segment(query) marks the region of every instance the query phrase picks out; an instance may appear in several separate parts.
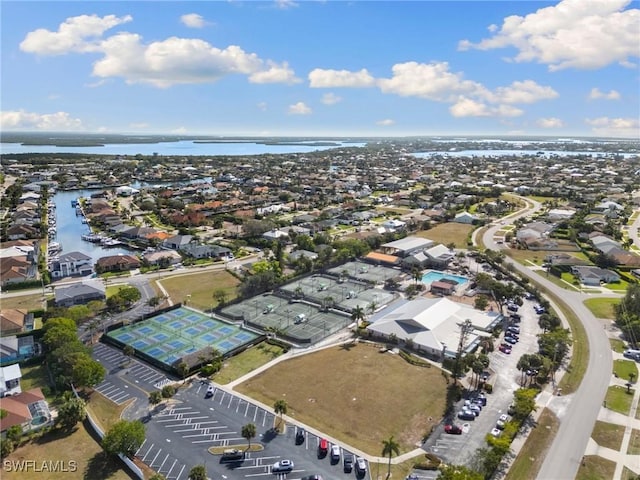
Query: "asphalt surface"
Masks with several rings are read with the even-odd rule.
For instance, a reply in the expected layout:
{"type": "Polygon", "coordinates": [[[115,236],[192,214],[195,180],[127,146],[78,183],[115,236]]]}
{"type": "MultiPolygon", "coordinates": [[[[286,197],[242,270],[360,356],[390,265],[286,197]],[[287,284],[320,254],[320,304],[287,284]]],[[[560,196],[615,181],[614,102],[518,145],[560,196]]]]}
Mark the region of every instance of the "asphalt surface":
{"type": "MultiPolygon", "coordinates": [[[[547,280],[543,277],[507,257],[505,261],[514,265],[515,269],[536,281],[563,300],[581,320],[587,334],[589,345],[589,358],[587,370],[580,386],[576,392],[571,395],[571,399],[560,420],[560,427],[545,458],[537,478],[541,480],[570,480],[575,478],[609,384],[613,364],[611,347],[601,322],[584,306],[583,302],[587,297],[582,294],[566,290],[547,280]]],[[[500,226],[495,226],[488,229],[483,238],[485,248],[499,250],[503,247],[494,242],[493,237],[500,226]]],[[[517,218],[529,215],[541,207],[538,202],[534,202],[534,208],[510,217],[509,223],[517,218]]]]}

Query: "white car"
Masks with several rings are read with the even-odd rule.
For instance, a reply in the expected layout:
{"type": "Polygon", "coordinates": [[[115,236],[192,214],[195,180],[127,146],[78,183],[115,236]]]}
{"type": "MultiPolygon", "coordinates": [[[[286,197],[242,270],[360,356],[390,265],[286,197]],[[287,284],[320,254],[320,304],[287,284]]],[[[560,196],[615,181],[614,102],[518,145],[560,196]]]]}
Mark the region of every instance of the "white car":
{"type": "Polygon", "coordinates": [[[359,456],[356,460],[356,470],[359,475],[364,475],[366,472],[367,468],[365,459],[359,456]]]}
{"type": "Polygon", "coordinates": [[[499,438],[502,432],[501,430],[497,428],[493,428],[490,433],[493,436],[497,438],[498,436],[499,438]]]}
{"type": "Polygon", "coordinates": [[[330,453],[330,457],[333,462],[339,462],[341,457],[340,447],[337,445],[332,445],[331,448],[330,453]]]}
{"type": "Polygon", "coordinates": [[[285,459],[281,460],[280,460],[273,464],[272,469],[272,473],[289,472],[294,468],[294,464],[291,460],[285,459]]]}

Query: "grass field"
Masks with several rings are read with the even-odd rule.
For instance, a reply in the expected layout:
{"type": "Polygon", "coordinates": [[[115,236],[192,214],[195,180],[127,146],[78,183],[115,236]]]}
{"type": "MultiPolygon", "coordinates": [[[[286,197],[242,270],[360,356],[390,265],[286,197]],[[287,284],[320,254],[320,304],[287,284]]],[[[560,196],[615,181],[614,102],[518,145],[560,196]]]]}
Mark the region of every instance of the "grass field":
{"type": "Polygon", "coordinates": [[[221,370],[211,378],[216,382],[220,384],[226,384],[250,372],[276,358],[284,352],[283,348],[276,345],[273,345],[263,342],[258,345],[250,348],[236,355],[225,361],[221,370]]]}
{"type": "Polygon", "coordinates": [[[330,348],[282,362],[240,385],[235,389],[271,406],[277,399],[286,399],[289,407],[289,415],[373,455],[379,455],[382,440],[394,435],[404,452],[411,450],[441,419],[444,413],[446,392],[446,381],[440,370],[434,367],[428,368],[410,365],[401,358],[387,353],[380,353],[377,347],[365,344],[330,348]]]}
{"type": "Polygon", "coordinates": [[[594,455],[586,456],[585,455],[583,464],[579,468],[575,480],[613,480],[616,465],[613,461],[594,455]]]}
{"type": "Polygon", "coordinates": [[[634,390],[632,388],[628,394],[626,387],[616,386],[615,385],[609,387],[605,397],[606,407],[624,415],[628,415],[632,402],[634,390]]]}
{"type": "Polygon", "coordinates": [[[166,290],[172,300],[176,303],[188,300],[188,305],[197,309],[204,310],[210,310],[216,303],[213,297],[214,291],[221,289],[225,291],[227,295],[226,301],[229,301],[235,298],[237,293],[236,288],[239,283],[238,279],[226,271],[215,271],[213,272],[202,272],[178,275],[166,278],[160,281],[166,290]]]}
{"type": "Polygon", "coordinates": [[[614,360],[613,369],[615,375],[622,379],[628,380],[630,374],[634,374],[633,375],[634,380],[638,380],[638,369],[635,361],[619,359],[614,360]]]}
{"type": "Polygon", "coordinates": [[[467,238],[470,232],[476,228],[476,226],[452,222],[445,223],[439,224],[428,230],[419,231],[415,234],[416,236],[430,239],[437,243],[447,245],[451,243],[455,244],[456,248],[467,248],[467,238]]]}
{"type": "Polygon", "coordinates": [[[132,478],[123,468],[120,460],[105,455],[100,445],[88,432],[83,424],[79,424],[76,430],[69,433],[56,430],[19,448],[3,460],[8,461],[35,460],[39,466],[43,461],[60,462],[70,470],[71,461],[77,462],[75,471],[61,472],[41,472],[27,477],[24,472],[11,472],[4,468],[2,474],[2,480],[19,480],[27,478],[36,478],[40,480],[54,480],[67,479],[71,480],[90,479],[119,480],[128,480],[132,478]]]}
{"type": "Polygon", "coordinates": [[[617,339],[609,339],[613,351],[614,351],[618,353],[623,353],[626,347],[624,341],[617,339]]]}
{"type": "MultiPolygon", "coordinates": [[[[43,304],[42,301],[42,294],[31,294],[29,295],[24,295],[12,297],[7,297],[2,299],[2,309],[23,309],[28,311],[41,309],[43,304]]],[[[52,298],[50,295],[46,298],[52,298]]]]}
{"type": "Polygon", "coordinates": [[[625,430],[625,427],[620,425],[608,423],[600,421],[596,421],[591,437],[599,444],[597,445],[618,451],[621,446],[625,430]]]}
{"type": "Polygon", "coordinates": [[[632,471],[625,466],[624,468],[623,466],[622,474],[620,480],[634,480],[638,477],[638,473],[632,471]]]}
{"type": "MultiPolygon", "coordinates": [[[[21,367],[22,378],[20,379],[21,389],[25,391],[35,388],[49,387],[49,380],[45,365],[41,364],[39,365],[27,366],[21,367]]],[[[47,395],[47,398],[50,402],[53,398],[47,395]]],[[[46,392],[47,388],[43,391],[46,392]]]]}
{"type": "Polygon", "coordinates": [[[544,460],[546,452],[559,427],[559,422],[557,418],[550,409],[545,408],[542,412],[537,422],[537,427],[531,430],[522,449],[509,470],[505,480],[534,479],[544,460]]]}
{"type": "Polygon", "coordinates": [[[627,454],[632,455],[640,455],[640,430],[636,429],[632,429],[631,433],[628,447],[627,454]]]}
{"type": "Polygon", "coordinates": [[[99,425],[106,431],[115,423],[120,420],[120,416],[122,412],[131,402],[130,400],[119,406],[96,391],[92,391],[89,395],[87,400],[87,409],[99,425]]]}
{"type": "Polygon", "coordinates": [[[584,301],[585,306],[592,312],[595,317],[600,318],[611,319],[615,319],[615,315],[614,306],[620,304],[620,299],[614,298],[592,298],[584,301]]]}

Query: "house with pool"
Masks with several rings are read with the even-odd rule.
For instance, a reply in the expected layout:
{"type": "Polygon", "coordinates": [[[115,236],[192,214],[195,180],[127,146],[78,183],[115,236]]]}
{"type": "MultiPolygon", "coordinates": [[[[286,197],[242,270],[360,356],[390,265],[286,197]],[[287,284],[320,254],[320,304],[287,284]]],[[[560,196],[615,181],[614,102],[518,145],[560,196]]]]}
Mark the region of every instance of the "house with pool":
{"type": "Polygon", "coordinates": [[[417,352],[434,359],[441,360],[445,357],[455,358],[460,340],[461,328],[466,320],[470,321],[473,328],[468,334],[463,349],[463,353],[472,352],[478,345],[482,337],[488,336],[493,329],[502,321],[503,317],[499,312],[484,312],[464,304],[458,303],[445,298],[422,298],[414,300],[403,300],[389,306],[380,316],[372,318],[372,323],[366,328],[373,337],[385,340],[399,340],[409,345],[417,352]]]}

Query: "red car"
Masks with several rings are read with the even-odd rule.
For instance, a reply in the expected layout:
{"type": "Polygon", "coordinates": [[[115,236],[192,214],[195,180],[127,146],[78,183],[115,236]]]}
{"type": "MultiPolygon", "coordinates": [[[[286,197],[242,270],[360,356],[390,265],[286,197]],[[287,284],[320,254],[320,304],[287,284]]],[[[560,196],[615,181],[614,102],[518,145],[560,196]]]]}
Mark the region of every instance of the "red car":
{"type": "Polygon", "coordinates": [[[444,429],[446,433],[451,434],[462,434],[462,430],[460,426],[453,424],[449,424],[451,425],[445,425],[444,429]]]}
{"type": "Polygon", "coordinates": [[[499,351],[504,353],[506,354],[510,354],[512,350],[510,346],[506,344],[501,344],[499,347],[499,351]]]}

